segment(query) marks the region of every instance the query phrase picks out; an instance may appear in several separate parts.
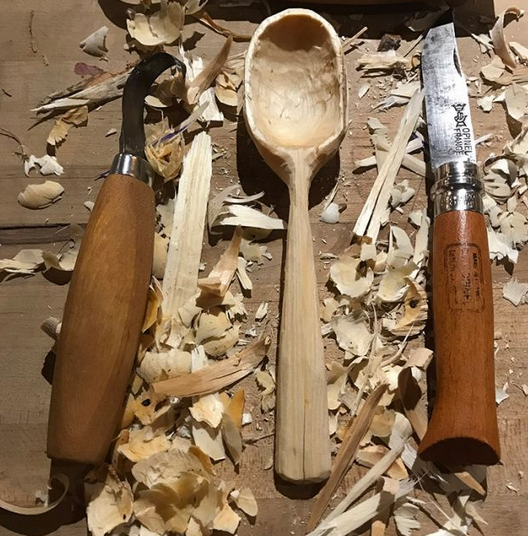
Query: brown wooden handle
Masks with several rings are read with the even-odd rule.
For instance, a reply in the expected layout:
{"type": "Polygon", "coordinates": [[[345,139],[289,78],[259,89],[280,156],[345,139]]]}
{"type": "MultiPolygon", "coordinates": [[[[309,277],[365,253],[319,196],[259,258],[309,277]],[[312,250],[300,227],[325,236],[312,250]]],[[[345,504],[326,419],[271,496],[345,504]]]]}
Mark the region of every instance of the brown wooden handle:
{"type": "Polygon", "coordinates": [[[131,176],[111,175],[106,179],[89,220],[70,285],[58,347],[53,383],[48,430],[48,457],[96,464],[104,460],[121,415],[126,390],[136,354],[146,306],[153,256],[154,220],[154,192],[145,184],[131,176]]]}
{"type": "Polygon", "coordinates": [[[287,235],[284,288],[281,319],[277,381],[276,442],[275,469],[282,478],[297,483],[318,482],[328,478],[331,466],[327,389],[324,361],[324,351],[320,325],[318,292],[314,260],[312,236],[308,213],[308,186],[305,182],[290,188],[290,214],[287,235]]]}
{"type": "Polygon", "coordinates": [[[485,222],[481,214],[469,211],[451,211],[435,218],[433,236],[433,302],[435,353],[437,372],[437,395],[431,420],[425,436],[419,447],[419,454],[426,460],[454,464],[481,464],[490,465],[499,462],[500,452],[495,400],[493,337],[493,302],[491,272],[485,222]]]}

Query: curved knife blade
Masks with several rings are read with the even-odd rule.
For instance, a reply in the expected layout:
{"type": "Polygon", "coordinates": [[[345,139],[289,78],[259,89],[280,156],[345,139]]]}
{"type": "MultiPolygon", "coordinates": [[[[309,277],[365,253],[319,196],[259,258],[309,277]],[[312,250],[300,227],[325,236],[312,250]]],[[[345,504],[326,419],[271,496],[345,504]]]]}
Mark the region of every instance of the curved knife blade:
{"type": "Polygon", "coordinates": [[[453,21],[451,12],[446,12],[427,33],[422,54],[422,69],[431,161],[433,170],[448,162],[467,161],[476,162],[475,148],[466,81],[462,72],[458,52],[453,21]]]}

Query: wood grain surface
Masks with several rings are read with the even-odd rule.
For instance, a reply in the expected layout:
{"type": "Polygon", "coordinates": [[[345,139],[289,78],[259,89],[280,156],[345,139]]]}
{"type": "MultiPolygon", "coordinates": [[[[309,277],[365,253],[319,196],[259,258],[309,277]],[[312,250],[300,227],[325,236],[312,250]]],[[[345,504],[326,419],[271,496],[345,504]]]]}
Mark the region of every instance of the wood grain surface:
{"type": "Polygon", "coordinates": [[[453,211],[438,215],[434,220],[432,262],[433,312],[437,390],[434,408],[427,432],[420,444],[419,452],[424,459],[455,464],[483,464],[492,465],[498,462],[500,453],[495,404],[493,337],[493,299],[485,218],[480,214],[468,211],[453,211]]]}
{"type": "Polygon", "coordinates": [[[123,175],[109,175],[100,191],[85,232],[70,285],[56,356],[50,410],[47,455],[54,459],[96,464],[103,463],[122,417],[126,390],[131,377],[144,318],[152,269],[155,217],[154,192],[148,185],[134,177],[123,175]]]}
{"type": "MultiPolygon", "coordinates": [[[[73,70],[75,62],[99,63],[79,50],[78,43],[102,25],[108,25],[108,62],[99,62],[102,68],[119,71],[134,57],[123,49],[126,4],[113,0],[57,0],[45,3],[37,0],[14,0],[4,3],[0,24],[0,125],[17,133],[33,155],[45,154],[45,140],[53,123],[39,123],[30,111],[45,95],[79,81],[73,70]],[[37,52],[32,51],[28,24],[33,9],[33,37],[37,52]]],[[[46,434],[50,395],[48,354],[52,342],[38,327],[49,315],[62,316],[67,287],[55,285],[40,274],[30,278],[12,278],[0,284],[0,368],[0,498],[22,505],[35,504],[35,493],[45,491],[51,465],[45,454],[46,434]]],[[[29,211],[16,203],[17,194],[28,184],[43,181],[40,176],[25,177],[14,141],[0,136],[0,258],[11,258],[22,248],[39,247],[57,252],[64,244],[68,233],[63,229],[71,222],[85,224],[89,216],[83,201],[93,200],[102,183],[95,178],[108,168],[118,147],[117,136],[104,137],[110,128],[120,128],[120,102],[112,102],[91,113],[87,127],[72,130],[56,154],[66,173],[59,179],[65,188],[64,199],[43,211],[29,211]]],[[[528,497],[528,469],[528,400],[520,388],[528,376],[528,307],[515,307],[502,298],[502,286],[513,276],[528,282],[528,251],[522,251],[517,266],[494,265],[492,272],[495,311],[496,385],[510,384],[510,397],[498,407],[499,430],[502,446],[502,463],[489,470],[488,497],[481,513],[488,522],[487,535],[524,534],[528,523],[526,504],[528,497]]],[[[354,174],[353,161],[372,155],[366,124],[367,117],[377,115],[393,135],[402,112],[400,108],[381,113],[372,109],[382,93],[373,79],[370,92],[361,100],[357,99],[358,87],[364,82],[356,68],[357,50],[346,55],[350,101],[350,123],[339,156],[321,170],[310,191],[310,213],[315,253],[330,251],[343,232],[351,229],[374,180],[375,170],[354,174]],[[339,180],[336,202],[348,204],[339,224],[331,225],[318,221],[324,197],[339,180]]],[[[245,448],[238,475],[226,468],[226,475],[253,488],[261,509],[254,525],[244,521],[240,535],[302,535],[313,502],[287,486],[277,487],[270,466],[274,439],[267,437],[245,448]]],[[[288,210],[288,190],[261,160],[241,121],[226,121],[223,127],[210,129],[213,142],[226,149],[227,155],[214,161],[212,196],[227,185],[240,181],[247,194],[265,189],[264,201],[285,218],[288,210]]],[[[86,528],[80,506],[67,501],[59,509],[39,519],[18,517],[0,510],[0,536],[27,535],[85,536],[86,528]]],[[[284,237],[274,233],[267,244],[274,258],[252,274],[253,296],[245,301],[251,320],[260,302],[269,302],[269,318],[278,315],[284,237]]],[[[343,23],[342,35],[351,35],[368,25],[367,39],[379,39],[384,32],[398,33],[404,15],[397,5],[360,17],[363,7],[325,7],[324,11],[343,23]]],[[[472,102],[476,137],[491,132],[497,136],[491,145],[477,148],[479,161],[500,150],[511,135],[502,107],[495,105],[491,114],[485,114],[472,102]]],[[[248,33],[267,15],[261,3],[249,8],[210,8],[212,15],[228,27],[248,33]]],[[[195,43],[194,53],[210,59],[225,39],[194,22],[186,29],[187,45],[195,43]]],[[[465,75],[477,77],[481,64],[489,62],[469,35],[458,39],[465,75]]],[[[402,169],[397,181],[407,179],[419,194],[411,202],[413,210],[426,206],[424,180],[402,169]]],[[[273,431],[272,416],[265,416],[243,430],[247,436],[263,436],[273,431]]],[[[247,395],[247,409],[258,417],[260,400],[251,378],[243,382],[247,395]]],[[[211,267],[225,248],[206,243],[202,259],[211,267]]],[[[325,296],[327,270],[316,257],[317,280],[321,299],[325,296]]],[[[508,28],[516,40],[528,46],[526,21],[508,28]]],[[[338,353],[332,340],[324,339],[327,360],[338,353]]],[[[345,487],[355,481],[365,470],[357,469],[346,477],[345,487]]],[[[424,518],[420,536],[437,527],[424,518]]],[[[404,217],[393,218],[407,231],[413,230],[404,217]]],[[[245,43],[236,43],[233,52],[244,50],[245,43]]],[[[275,2],[274,10],[288,6],[286,2],[275,2]]],[[[404,41],[410,42],[417,36],[403,33],[404,41]]],[[[275,344],[269,354],[274,360],[275,344]]]]}

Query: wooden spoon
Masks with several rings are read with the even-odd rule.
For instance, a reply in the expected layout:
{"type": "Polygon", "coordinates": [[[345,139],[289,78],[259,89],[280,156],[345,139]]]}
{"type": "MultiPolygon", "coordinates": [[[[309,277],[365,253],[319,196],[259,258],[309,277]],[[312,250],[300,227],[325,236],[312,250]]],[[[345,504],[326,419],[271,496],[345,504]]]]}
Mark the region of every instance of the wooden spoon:
{"type": "Polygon", "coordinates": [[[288,9],[265,20],[257,29],[247,51],[245,69],[245,115],[248,129],[262,157],[289,187],[290,203],[278,364],[276,426],[276,472],[283,478],[293,482],[317,482],[328,478],[331,465],[328,416],[327,389],[319,314],[319,304],[312,239],[308,210],[308,197],[311,181],[321,166],[335,154],[345,133],[347,100],[344,61],[339,38],[330,24],[311,10],[288,9]]]}

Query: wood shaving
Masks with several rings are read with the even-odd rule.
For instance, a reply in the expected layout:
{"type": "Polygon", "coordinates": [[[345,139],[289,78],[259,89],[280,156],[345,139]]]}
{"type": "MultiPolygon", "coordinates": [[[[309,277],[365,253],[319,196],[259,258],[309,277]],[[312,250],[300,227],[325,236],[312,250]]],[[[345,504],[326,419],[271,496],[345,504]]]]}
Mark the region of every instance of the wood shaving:
{"type": "Polygon", "coordinates": [[[224,297],[237,270],[238,266],[238,257],[242,235],[241,227],[237,227],[229,246],[224,253],[207,278],[198,279],[198,287],[203,291],[217,296],[224,297]]]}
{"type": "Polygon", "coordinates": [[[133,462],[138,462],[151,456],[158,453],[167,451],[171,447],[171,443],[164,432],[171,426],[157,426],[153,424],[139,429],[132,429],[129,433],[128,441],[118,447],[118,452],[124,456],[129,460],[133,462]]]}
{"type": "Polygon", "coordinates": [[[508,114],[511,118],[517,121],[521,121],[528,111],[528,92],[522,87],[516,84],[511,84],[505,91],[504,100],[508,114]]]}
{"type": "Polygon", "coordinates": [[[38,158],[33,155],[30,155],[27,161],[24,162],[24,172],[26,176],[29,176],[30,171],[38,166],[41,174],[46,176],[47,175],[55,174],[56,175],[62,175],[64,171],[63,167],[57,161],[56,157],[47,155],[47,154],[39,158],[38,158]]]}
{"type": "Polygon", "coordinates": [[[71,238],[68,245],[65,250],[57,254],[51,252],[45,251],[42,254],[45,268],[48,272],[54,270],[61,272],[73,272],[81,245],[81,242],[84,232],[82,228],[76,225],[71,225],[71,238]]]}
{"type": "Polygon", "coordinates": [[[31,110],[38,114],[45,113],[57,110],[64,110],[78,107],[86,105],[90,106],[94,106],[103,102],[108,102],[121,96],[124,85],[130,73],[131,69],[111,75],[100,76],[100,81],[96,82],[89,81],[80,89],[70,92],[67,91],[67,97],[57,96],[50,97],[47,102],[31,110]]]}
{"type": "Polygon", "coordinates": [[[519,62],[524,64],[528,64],[528,48],[524,46],[519,43],[512,41],[508,43],[510,48],[514,53],[516,55],[519,62]]]}
{"type": "Polygon", "coordinates": [[[184,148],[185,143],[182,135],[178,134],[174,136],[168,136],[161,138],[152,139],[153,135],[149,136],[149,140],[145,147],[145,153],[148,161],[156,173],[168,181],[175,179],[180,171],[183,160],[184,148]]]}
{"type": "Polygon", "coordinates": [[[358,92],[358,98],[361,99],[368,93],[371,87],[371,85],[369,82],[365,82],[359,87],[358,92]]]}
{"type": "Polygon", "coordinates": [[[329,277],[336,286],[340,293],[355,298],[361,298],[370,291],[374,280],[373,266],[370,266],[362,260],[344,254],[331,264],[329,277]]]}
{"type": "Polygon", "coordinates": [[[153,392],[160,395],[183,397],[198,396],[216,392],[235,383],[249,374],[258,366],[265,356],[270,342],[266,339],[260,339],[226,360],[210,364],[204,368],[192,373],[178,376],[169,380],[152,383],[153,392]]]}
{"type": "Polygon", "coordinates": [[[250,517],[255,518],[258,512],[258,505],[253,493],[249,487],[243,487],[239,489],[241,490],[236,490],[231,493],[231,497],[232,497],[237,507],[250,517]]]}
{"type": "Polygon", "coordinates": [[[486,113],[487,113],[491,112],[495,99],[495,95],[487,95],[483,97],[478,99],[477,100],[477,105],[486,113]]]}
{"type": "Polygon", "coordinates": [[[214,530],[226,532],[230,534],[235,534],[241,519],[228,504],[225,504],[223,508],[217,515],[213,521],[212,527],[214,530]]]}
{"type": "Polygon", "coordinates": [[[336,336],[340,348],[355,356],[365,356],[369,351],[373,336],[367,324],[364,320],[358,319],[353,316],[334,316],[330,322],[332,329],[336,336]]]}
{"type": "Polygon", "coordinates": [[[365,402],[357,416],[351,419],[341,447],[338,452],[328,480],[320,493],[312,510],[311,516],[307,526],[308,531],[313,530],[321,518],[338,486],[341,482],[354,459],[358,449],[361,440],[367,431],[371,423],[374,416],[374,412],[380,400],[386,389],[386,385],[380,385],[369,397],[365,402]]]}
{"type": "Polygon", "coordinates": [[[181,5],[177,2],[168,3],[167,0],[160,0],[160,10],[148,15],[141,13],[131,12],[131,19],[127,20],[127,28],[130,36],[142,45],[148,47],[155,47],[161,45],[169,45],[175,42],[180,36],[184,22],[184,12],[181,5]]]}
{"type": "Polygon", "coordinates": [[[78,108],[73,108],[58,118],[48,136],[47,141],[48,145],[56,146],[60,144],[67,136],[70,129],[74,126],[86,125],[88,121],[88,106],[82,106],[78,108]]]}
{"type": "Polygon", "coordinates": [[[274,409],[275,405],[275,396],[276,382],[273,374],[268,370],[261,370],[256,373],[255,378],[257,383],[262,390],[261,408],[263,412],[268,412],[274,409]]]}
{"type": "Polygon", "coordinates": [[[164,275],[163,284],[164,301],[163,306],[164,314],[176,317],[178,310],[196,293],[205,221],[205,216],[212,174],[212,149],[210,136],[202,132],[194,140],[191,148],[184,160],[182,173],[179,183],[179,194],[174,206],[174,215],[173,224],[167,257],[167,267],[164,275]]]}
{"type": "Polygon", "coordinates": [[[242,83],[242,77],[235,71],[228,71],[224,65],[224,69],[217,75],[215,82],[215,90],[216,98],[223,104],[233,108],[237,108],[239,103],[238,100],[238,91],[242,83]]]}
{"type": "Polygon", "coordinates": [[[253,284],[246,270],[247,266],[247,260],[242,257],[238,257],[237,261],[238,261],[237,269],[236,273],[240,284],[243,290],[248,292],[250,296],[253,288],[253,284]]]}
{"type": "Polygon", "coordinates": [[[493,83],[500,84],[505,74],[505,65],[502,60],[499,56],[495,56],[489,64],[482,67],[481,72],[482,77],[489,82],[493,83]]]}
{"type": "Polygon", "coordinates": [[[202,11],[197,18],[200,22],[217,33],[226,37],[231,38],[236,41],[249,41],[253,35],[243,33],[235,32],[219,24],[211,18],[211,17],[206,11],[202,11]]]}
{"type": "Polygon", "coordinates": [[[0,271],[2,271],[13,274],[26,275],[31,275],[43,266],[44,262],[43,255],[43,251],[39,249],[29,249],[27,250],[22,250],[18,253],[17,253],[13,259],[6,259],[0,260],[0,271]]]}
{"type": "MultiPolygon", "coordinates": [[[[373,445],[361,449],[358,453],[356,459],[359,464],[369,468],[373,467],[377,463],[386,455],[389,449],[381,445],[373,445]]],[[[408,478],[408,473],[403,464],[400,460],[396,460],[386,471],[385,474],[392,479],[401,480],[408,478]]]]}
{"type": "Polygon", "coordinates": [[[255,321],[257,322],[261,322],[266,316],[268,312],[268,303],[264,302],[259,305],[259,306],[255,314],[255,321]]]}
{"type": "Polygon", "coordinates": [[[320,216],[320,220],[325,223],[334,224],[339,223],[340,215],[342,211],[342,207],[336,203],[332,202],[327,205],[323,211],[320,216]]]}
{"type": "Polygon", "coordinates": [[[405,180],[398,184],[393,187],[390,193],[390,206],[394,209],[406,203],[411,199],[412,199],[416,192],[409,184],[409,180],[405,180]]]}
{"type": "Polygon", "coordinates": [[[327,383],[328,405],[329,410],[335,411],[341,406],[341,395],[344,393],[347,381],[349,369],[336,361],[332,361],[328,367],[329,371],[327,375],[327,383]]]}
{"type": "Polygon", "coordinates": [[[381,279],[377,296],[382,301],[392,303],[402,300],[408,291],[409,285],[408,277],[418,268],[412,261],[399,268],[390,271],[384,275],[381,279]]]}
{"type": "Polygon", "coordinates": [[[130,519],[133,512],[133,496],[131,488],[127,481],[120,480],[114,468],[110,466],[103,465],[93,471],[87,476],[85,484],[85,493],[88,504],[87,509],[87,523],[89,531],[95,536],[103,536],[122,524],[126,524],[130,519]]]}
{"type": "Polygon", "coordinates": [[[416,519],[419,509],[417,506],[411,503],[405,503],[395,509],[393,514],[398,533],[402,536],[411,536],[413,530],[417,530],[421,527],[420,522],[416,519]]]}
{"type": "Polygon", "coordinates": [[[403,71],[412,69],[412,65],[410,60],[397,54],[393,49],[385,52],[365,54],[358,59],[358,68],[364,71],[368,74],[373,75],[389,71],[398,70],[403,71]]]}
{"type": "Polygon", "coordinates": [[[80,43],[80,48],[86,53],[92,56],[97,57],[104,57],[108,51],[106,47],[106,38],[108,31],[108,27],[103,26],[91,34],[80,43]]]}
{"type": "Polygon", "coordinates": [[[281,219],[270,217],[255,209],[244,205],[232,204],[227,206],[224,210],[213,223],[213,226],[219,225],[224,226],[238,226],[245,227],[268,230],[282,230],[286,229],[286,223],[281,219]]]}
{"type": "Polygon", "coordinates": [[[198,398],[189,409],[190,412],[194,420],[198,422],[204,422],[213,428],[218,428],[218,427],[222,421],[222,417],[224,410],[222,403],[217,394],[209,394],[198,398]]]}
{"type": "Polygon", "coordinates": [[[367,236],[376,240],[382,220],[387,208],[396,175],[402,162],[408,140],[415,128],[422,106],[423,94],[418,90],[413,96],[405,110],[404,115],[400,123],[398,134],[378,175],[354,228],[354,233],[359,236],[367,236]]]}
{"type": "Polygon", "coordinates": [[[197,104],[201,95],[210,87],[224,65],[228,57],[232,42],[232,38],[230,36],[221,48],[217,56],[202,69],[192,80],[188,80],[186,88],[186,102],[191,105],[197,104]]]}
{"type": "Polygon", "coordinates": [[[522,303],[525,303],[525,298],[528,292],[528,284],[519,282],[515,279],[512,278],[509,282],[504,285],[503,290],[503,297],[517,307],[522,303]]]}
{"type": "Polygon", "coordinates": [[[507,15],[512,15],[517,20],[524,14],[523,10],[515,7],[511,7],[500,13],[491,31],[491,38],[495,52],[506,65],[513,68],[516,66],[516,61],[509,48],[506,42],[504,34],[505,19],[507,15]]]}
{"type": "Polygon", "coordinates": [[[56,474],[50,478],[50,487],[49,492],[45,494],[44,504],[41,504],[33,506],[19,506],[0,499],[0,508],[8,512],[22,516],[39,516],[53,510],[61,503],[68,492],[70,485],[68,477],[63,474],[56,474]],[[49,495],[59,490],[61,490],[60,494],[51,502],[49,500],[49,495]],[[58,482],[59,486],[54,485],[58,482]]]}
{"type": "Polygon", "coordinates": [[[152,274],[155,278],[159,279],[163,279],[166,267],[167,256],[167,252],[169,241],[169,239],[160,235],[156,232],[154,242],[154,254],[152,274]]]}
{"type": "Polygon", "coordinates": [[[64,189],[61,184],[53,181],[46,181],[41,184],[30,184],[18,195],[17,199],[19,204],[26,208],[32,209],[34,210],[46,208],[60,200],[64,192],[64,189]]]}
{"type": "Polygon", "coordinates": [[[503,387],[501,388],[496,389],[496,404],[498,405],[510,397],[510,396],[507,391],[509,387],[509,383],[505,383],[503,387]]]}
{"type": "Polygon", "coordinates": [[[388,493],[384,491],[377,493],[368,499],[351,509],[330,520],[323,522],[319,527],[308,534],[307,536],[346,536],[388,509],[398,500],[405,496],[412,490],[413,486],[412,481],[403,481],[397,485],[392,493],[388,493]]]}
{"type": "Polygon", "coordinates": [[[230,457],[235,465],[239,465],[243,446],[241,433],[242,423],[242,418],[245,400],[244,390],[240,389],[230,400],[228,399],[225,404],[225,411],[222,418],[222,436],[230,457]]]}

